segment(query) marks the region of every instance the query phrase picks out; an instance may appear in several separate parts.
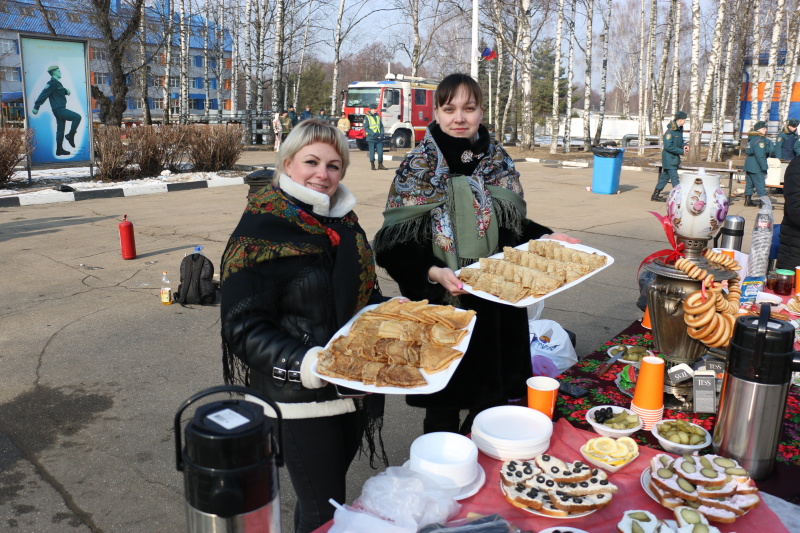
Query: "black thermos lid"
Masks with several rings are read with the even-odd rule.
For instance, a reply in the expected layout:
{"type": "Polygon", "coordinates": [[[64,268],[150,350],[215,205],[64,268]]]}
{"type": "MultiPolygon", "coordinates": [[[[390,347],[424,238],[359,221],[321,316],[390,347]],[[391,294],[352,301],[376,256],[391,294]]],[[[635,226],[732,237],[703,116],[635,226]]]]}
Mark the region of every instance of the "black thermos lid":
{"type": "Polygon", "coordinates": [[[794,335],[794,327],[787,321],[767,319],[761,354],[757,352],[759,316],[745,315],[737,318],[728,354],[728,366],[727,371],[738,378],[762,384],[781,384],[789,382],[792,370],[794,335]]]}
{"type": "Polygon", "coordinates": [[[262,406],[250,402],[237,400],[226,400],[207,404],[197,409],[192,421],[185,427],[185,456],[187,460],[201,467],[226,470],[246,467],[256,464],[272,454],[271,445],[272,423],[265,417],[262,406]]]}

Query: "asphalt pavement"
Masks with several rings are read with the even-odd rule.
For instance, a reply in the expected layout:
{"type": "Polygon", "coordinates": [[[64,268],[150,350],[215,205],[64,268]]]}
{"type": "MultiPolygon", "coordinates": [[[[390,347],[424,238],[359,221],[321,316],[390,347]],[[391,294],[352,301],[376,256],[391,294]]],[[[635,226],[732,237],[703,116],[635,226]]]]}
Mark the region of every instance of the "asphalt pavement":
{"type": "MultiPolygon", "coordinates": [[[[182,474],[175,470],[173,418],[181,402],[196,392],[222,383],[218,306],[163,306],[159,299],[160,279],[165,269],[176,287],[180,260],[199,244],[218,269],[223,248],[246,203],[246,184],[137,196],[85,200],[80,202],[0,208],[0,263],[2,295],[0,313],[0,530],[19,532],[177,532],[186,530],[182,474]],[[135,225],[137,258],[122,260],[117,226],[125,213],[135,225]]],[[[638,295],[636,272],[643,258],[668,246],[660,225],[649,210],[665,213],[664,204],[650,202],[655,173],[623,170],[619,195],[591,194],[592,170],[519,162],[530,218],[612,255],[614,264],[573,289],[547,299],[542,318],[554,319],[577,334],[578,356],[586,355],[643,314],[635,305],[638,295]]],[[[359,198],[358,216],[370,237],[378,230],[393,171],[370,171],[366,153],[352,150],[353,162],[343,182],[359,198]]],[[[402,396],[389,397],[384,433],[392,466],[404,464],[410,444],[422,431],[422,411],[405,406],[402,396]]],[[[349,501],[357,497],[364,481],[376,473],[363,457],[355,462],[348,477],[349,501]]],[[[281,472],[283,524],[289,524],[294,500],[287,475],[281,472]]],[[[273,152],[245,152],[240,163],[259,167],[274,162],[273,152]]],[[[743,207],[741,199],[733,204],[729,213],[744,215],[750,228],[757,209],[743,207]]],[[[381,285],[387,295],[397,295],[397,286],[382,272],[381,285]]],[[[396,168],[397,161],[386,161],[387,168],[396,168]]]]}

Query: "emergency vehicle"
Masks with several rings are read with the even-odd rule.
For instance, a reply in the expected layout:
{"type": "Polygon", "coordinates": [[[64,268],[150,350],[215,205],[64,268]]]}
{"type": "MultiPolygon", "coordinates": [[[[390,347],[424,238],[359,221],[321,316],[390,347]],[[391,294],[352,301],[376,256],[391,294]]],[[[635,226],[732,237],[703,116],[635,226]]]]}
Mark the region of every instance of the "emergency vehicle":
{"type": "Polygon", "coordinates": [[[343,102],[343,109],[351,123],[351,128],[348,133],[348,137],[355,139],[358,147],[363,150],[367,149],[364,127],[365,116],[373,104],[377,106],[376,112],[381,115],[384,127],[385,138],[396,148],[411,148],[424,137],[426,127],[433,121],[434,91],[439,81],[388,73],[384,81],[360,81],[351,83],[345,91],[343,102]]]}

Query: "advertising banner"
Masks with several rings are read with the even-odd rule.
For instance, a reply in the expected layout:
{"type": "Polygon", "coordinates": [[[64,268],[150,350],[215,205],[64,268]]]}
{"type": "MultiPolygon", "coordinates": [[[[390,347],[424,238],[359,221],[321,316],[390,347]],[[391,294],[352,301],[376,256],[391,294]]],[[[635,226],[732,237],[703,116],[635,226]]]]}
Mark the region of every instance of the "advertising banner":
{"type": "Polygon", "coordinates": [[[89,103],[88,65],[87,42],[20,35],[20,51],[22,67],[23,91],[28,128],[34,132],[31,166],[63,163],[75,164],[92,162],[91,137],[91,118],[89,103]]]}

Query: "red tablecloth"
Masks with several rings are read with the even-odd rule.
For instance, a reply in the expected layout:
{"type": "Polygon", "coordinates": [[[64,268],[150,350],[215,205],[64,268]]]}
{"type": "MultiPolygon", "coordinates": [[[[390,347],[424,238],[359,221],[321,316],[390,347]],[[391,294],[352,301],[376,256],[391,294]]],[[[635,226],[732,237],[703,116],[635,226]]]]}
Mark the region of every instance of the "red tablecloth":
{"type": "MultiPolygon", "coordinates": [[[[643,489],[640,480],[643,470],[649,467],[650,458],[662,451],[640,446],[640,457],[615,474],[610,475],[610,480],[621,489],[608,506],[584,517],[569,519],[558,519],[537,516],[513,506],[505,500],[500,485],[500,471],[501,463],[479,452],[479,462],[486,472],[487,478],[485,485],[476,495],[461,501],[462,507],[456,518],[463,518],[469,513],[477,513],[482,515],[499,514],[522,529],[540,530],[552,527],[574,527],[597,533],[615,533],[617,524],[626,510],[641,509],[650,511],[660,518],[667,519],[673,518],[673,513],[654,501],[643,489]]],[[[556,422],[548,453],[567,461],[583,460],[578,449],[589,439],[598,434],[574,428],[565,418],[556,422]]],[[[732,524],[713,524],[723,532],[767,531],[777,533],[788,531],[773,511],[763,503],[732,524]]],[[[330,530],[331,522],[316,531],[321,533],[330,530]]]]}

